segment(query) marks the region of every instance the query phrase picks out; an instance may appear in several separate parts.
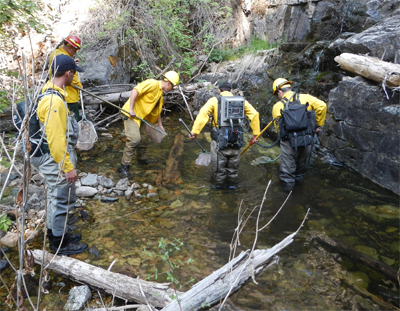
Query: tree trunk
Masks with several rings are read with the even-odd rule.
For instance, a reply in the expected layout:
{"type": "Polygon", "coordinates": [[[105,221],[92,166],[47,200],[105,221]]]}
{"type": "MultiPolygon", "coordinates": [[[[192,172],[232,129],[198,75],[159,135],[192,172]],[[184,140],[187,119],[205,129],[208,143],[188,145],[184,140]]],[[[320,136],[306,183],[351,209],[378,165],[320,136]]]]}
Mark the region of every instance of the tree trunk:
{"type": "Polygon", "coordinates": [[[355,73],[364,77],[371,80],[381,83],[384,81],[386,86],[392,87],[396,87],[400,86],[400,65],[383,61],[373,57],[368,56],[364,56],[347,53],[344,53],[339,56],[335,56],[334,60],[340,64],[341,69],[342,69],[355,73]]]}
{"type": "Polygon", "coordinates": [[[397,271],[384,263],[379,261],[364,254],[359,252],[356,250],[344,244],[337,241],[331,239],[325,236],[318,236],[314,239],[322,245],[322,246],[330,248],[354,260],[359,262],[380,273],[384,275],[389,279],[393,281],[398,282],[398,278],[397,271]]]}
{"type": "Polygon", "coordinates": [[[121,299],[138,302],[142,304],[147,304],[146,300],[141,293],[141,287],[148,301],[153,306],[159,308],[163,307],[173,299],[169,297],[173,294],[173,290],[168,287],[169,283],[157,283],[136,279],[117,273],[111,272],[99,267],[94,266],[73,258],[64,256],[55,256],[41,250],[34,250],[33,255],[36,263],[41,264],[44,255],[44,264],[57,273],[67,277],[79,283],[86,284],[93,288],[102,290],[121,299]]]}
{"type": "MultiPolygon", "coordinates": [[[[125,91],[127,92],[117,93],[111,93],[103,95],[97,95],[103,98],[107,101],[114,103],[124,103],[130,98],[131,92],[132,91],[125,91]]],[[[87,94],[85,94],[84,97],[84,101],[85,105],[91,105],[104,104],[104,102],[94,97],[87,94]]]]}
{"type": "Polygon", "coordinates": [[[80,283],[87,284],[93,288],[100,289],[112,295],[130,301],[148,304],[141,293],[143,291],[149,304],[159,308],[164,307],[161,311],[190,311],[207,309],[223,300],[227,295],[231,295],[242,287],[254,277],[273,265],[278,263],[279,259],[276,254],[291,243],[296,233],[290,235],[270,249],[243,252],[224,266],[193,286],[187,293],[178,293],[179,304],[176,299],[171,301],[171,295],[175,293],[165,284],[160,284],[131,278],[118,273],[114,273],[69,257],[61,256],[55,256],[41,250],[33,250],[35,263],[44,264],[54,271],[80,283]]]}

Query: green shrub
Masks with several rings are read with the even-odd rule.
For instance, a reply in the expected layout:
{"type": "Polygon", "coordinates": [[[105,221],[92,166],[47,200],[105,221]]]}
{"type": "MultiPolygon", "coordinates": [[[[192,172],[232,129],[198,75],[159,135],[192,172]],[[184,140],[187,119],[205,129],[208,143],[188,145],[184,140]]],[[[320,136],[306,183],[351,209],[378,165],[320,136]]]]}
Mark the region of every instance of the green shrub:
{"type": "Polygon", "coordinates": [[[11,226],[12,222],[8,217],[7,214],[5,214],[0,217],[0,230],[5,231],[5,232],[9,230],[7,229],[11,226]]]}
{"type": "Polygon", "coordinates": [[[237,59],[242,56],[249,53],[254,54],[260,50],[267,50],[278,47],[278,44],[269,44],[267,40],[263,40],[259,38],[251,37],[250,44],[241,46],[235,48],[225,47],[221,49],[214,49],[211,53],[209,59],[210,62],[216,62],[233,60],[237,59]]]}

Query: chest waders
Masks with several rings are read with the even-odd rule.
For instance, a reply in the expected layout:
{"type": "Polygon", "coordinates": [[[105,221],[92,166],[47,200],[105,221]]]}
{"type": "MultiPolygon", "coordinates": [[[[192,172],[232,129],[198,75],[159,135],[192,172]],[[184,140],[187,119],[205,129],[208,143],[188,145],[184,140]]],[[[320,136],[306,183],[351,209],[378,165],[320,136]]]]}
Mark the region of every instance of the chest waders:
{"type": "Polygon", "coordinates": [[[295,152],[296,164],[297,162],[297,157],[298,147],[306,147],[312,145],[311,149],[313,148],[314,140],[314,133],[317,127],[316,116],[315,112],[307,109],[309,104],[302,105],[299,99],[299,94],[295,93],[290,99],[282,98],[282,102],[284,103],[284,108],[281,112],[281,118],[278,119],[279,127],[279,135],[281,140],[285,141],[289,141],[290,147],[295,148],[295,152]]]}
{"type": "Polygon", "coordinates": [[[214,126],[211,132],[211,137],[213,141],[211,145],[212,161],[214,176],[217,181],[221,181],[227,177],[232,180],[237,179],[237,174],[240,156],[240,150],[243,145],[243,123],[245,107],[245,98],[238,96],[217,96],[218,103],[217,114],[219,120],[213,120],[213,124],[214,126]]]}
{"type": "MultiPolygon", "coordinates": [[[[60,168],[58,162],[57,164],[49,153],[43,156],[43,160],[38,167],[45,177],[49,195],[48,202],[48,209],[47,222],[48,228],[52,230],[54,236],[60,236],[64,233],[64,228],[67,212],[72,210],[74,208],[76,201],[75,183],[69,183],[65,178],[65,176],[60,176],[60,168]]],[[[67,115],[67,128],[66,132],[67,150],[69,154],[71,162],[76,169],[77,161],[77,157],[75,147],[78,137],[78,125],[74,115],[67,115]]],[[[44,124],[41,122],[43,139],[46,143],[47,141],[44,124]]]]}

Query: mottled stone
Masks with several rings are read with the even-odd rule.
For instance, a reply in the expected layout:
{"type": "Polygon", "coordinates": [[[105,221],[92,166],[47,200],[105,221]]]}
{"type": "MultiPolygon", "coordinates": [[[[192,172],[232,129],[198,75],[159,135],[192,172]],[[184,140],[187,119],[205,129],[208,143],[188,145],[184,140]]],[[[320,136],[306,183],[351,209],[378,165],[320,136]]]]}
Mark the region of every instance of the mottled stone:
{"type": "Polygon", "coordinates": [[[98,176],[97,174],[88,174],[88,175],[84,177],[81,179],[81,183],[83,186],[96,187],[99,185],[98,176]]]}
{"type": "Polygon", "coordinates": [[[82,285],[84,286],[79,286],[73,287],[70,291],[68,300],[64,307],[64,311],[78,311],[82,310],[86,302],[90,299],[91,295],[91,291],[87,285],[82,285]]]}
{"type": "Polygon", "coordinates": [[[18,240],[18,233],[11,232],[7,232],[7,233],[4,237],[0,239],[0,244],[6,247],[13,248],[17,246],[18,240]]]}
{"type": "Polygon", "coordinates": [[[76,189],[76,195],[79,197],[93,197],[96,193],[97,195],[98,190],[96,188],[85,186],[83,186],[76,189]]]}

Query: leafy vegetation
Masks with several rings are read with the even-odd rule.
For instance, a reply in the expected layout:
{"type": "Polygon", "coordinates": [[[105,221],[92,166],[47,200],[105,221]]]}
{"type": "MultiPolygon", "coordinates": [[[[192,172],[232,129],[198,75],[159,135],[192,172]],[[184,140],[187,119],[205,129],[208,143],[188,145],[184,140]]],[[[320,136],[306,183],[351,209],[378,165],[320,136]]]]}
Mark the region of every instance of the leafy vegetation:
{"type": "MultiPolygon", "coordinates": [[[[196,69],[194,65],[196,55],[203,51],[208,53],[216,42],[216,38],[225,26],[224,19],[230,16],[229,0],[189,0],[185,1],[177,0],[134,0],[123,1],[99,0],[97,7],[92,9],[92,14],[96,16],[96,20],[92,20],[93,25],[88,25],[84,40],[88,46],[104,45],[115,37],[121,42],[125,51],[137,51],[135,56],[139,59],[139,66],[134,69],[144,77],[156,76],[159,72],[159,68],[164,69],[166,65],[173,62],[173,68],[183,74],[191,76],[196,69]]],[[[125,52],[120,57],[128,57],[125,52]]]]}
{"type": "Polygon", "coordinates": [[[211,53],[209,59],[210,62],[218,62],[223,61],[234,60],[246,54],[253,54],[260,50],[266,50],[276,48],[279,44],[269,44],[267,40],[263,40],[259,38],[252,37],[249,45],[242,46],[235,48],[231,48],[227,47],[220,49],[214,49],[211,53]]]}
{"type": "Polygon", "coordinates": [[[5,232],[7,231],[10,226],[11,226],[12,222],[8,217],[7,214],[5,214],[0,217],[0,230],[4,231],[5,232]]]}
{"type": "Polygon", "coordinates": [[[156,267],[154,268],[155,274],[152,276],[148,275],[147,279],[154,277],[155,280],[157,280],[160,274],[166,274],[166,280],[172,283],[173,287],[175,291],[175,294],[171,296],[171,299],[176,299],[179,304],[179,299],[177,291],[182,289],[186,285],[193,283],[195,281],[192,276],[189,281],[183,284],[179,280],[176,275],[178,269],[186,264],[190,264],[194,260],[191,258],[187,259],[184,263],[181,259],[175,259],[172,257],[172,253],[181,251],[181,247],[185,244],[175,237],[172,241],[168,241],[162,237],[158,242],[158,252],[151,252],[144,250],[145,254],[155,259],[161,259],[164,265],[163,272],[160,273],[156,267]]]}
{"type": "MultiPolygon", "coordinates": [[[[0,50],[6,51],[14,48],[14,41],[16,38],[25,36],[32,30],[40,33],[49,28],[45,21],[46,17],[51,21],[56,16],[48,15],[45,16],[44,11],[45,4],[40,0],[0,0],[0,50]]],[[[52,10],[52,8],[47,5],[48,9],[52,10]]]]}

